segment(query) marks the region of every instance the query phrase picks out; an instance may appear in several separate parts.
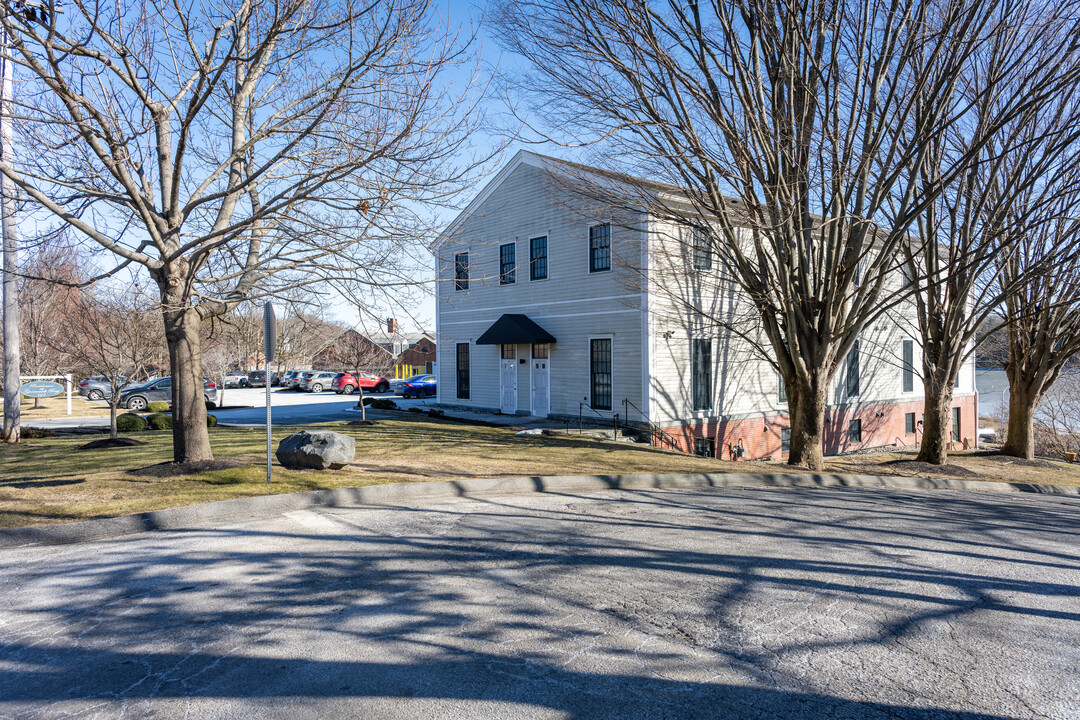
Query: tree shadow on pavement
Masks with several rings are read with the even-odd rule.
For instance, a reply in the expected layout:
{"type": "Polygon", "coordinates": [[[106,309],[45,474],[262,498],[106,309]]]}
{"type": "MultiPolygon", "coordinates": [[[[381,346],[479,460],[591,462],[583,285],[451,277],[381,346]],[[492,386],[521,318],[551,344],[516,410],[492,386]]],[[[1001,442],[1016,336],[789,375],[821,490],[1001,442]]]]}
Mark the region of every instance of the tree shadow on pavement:
{"type": "Polygon", "coordinates": [[[222,528],[153,533],[109,543],[88,544],[26,563],[11,552],[0,556],[0,569],[9,581],[0,598],[0,709],[18,714],[53,703],[99,700],[112,704],[164,698],[213,698],[231,704],[274,698],[349,700],[360,717],[369,703],[430,701],[468,717],[483,712],[486,703],[514,703],[571,717],[789,717],[992,718],[1018,715],[994,704],[1022,694],[1031,667],[1051,657],[1067,666],[1080,644],[1080,561],[1074,552],[1078,526],[1075,502],[1018,502],[995,495],[808,489],[727,491],[649,491],[606,493],[594,497],[535,495],[409,508],[340,508],[222,528]]]}

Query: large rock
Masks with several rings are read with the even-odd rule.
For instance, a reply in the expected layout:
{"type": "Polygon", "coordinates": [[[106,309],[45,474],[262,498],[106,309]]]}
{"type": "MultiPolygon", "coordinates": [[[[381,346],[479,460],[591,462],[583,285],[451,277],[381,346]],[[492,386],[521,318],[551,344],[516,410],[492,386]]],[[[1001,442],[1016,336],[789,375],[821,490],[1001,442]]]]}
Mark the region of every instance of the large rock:
{"type": "Polygon", "coordinates": [[[355,454],[355,442],[352,437],[331,431],[309,431],[305,430],[286,437],[278,445],[276,456],[281,465],[291,468],[338,469],[353,461],[355,454]]]}

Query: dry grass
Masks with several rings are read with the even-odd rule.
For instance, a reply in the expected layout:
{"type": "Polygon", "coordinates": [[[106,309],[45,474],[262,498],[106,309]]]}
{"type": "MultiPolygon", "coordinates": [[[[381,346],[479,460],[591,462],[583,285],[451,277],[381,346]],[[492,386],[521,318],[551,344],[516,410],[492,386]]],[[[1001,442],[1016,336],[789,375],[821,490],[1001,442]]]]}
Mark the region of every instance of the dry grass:
{"type": "Polygon", "coordinates": [[[839,473],[875,475],[953,477],[958,479],[1021,483],[1080,486],[1080,465],[1058,461],[1038,459],[1027,461],[981,451],[949,452],[948,465],[940,467],[914,463],[915,453],[888,453],[877,455],[857,455],[828,458],[825,463],[828,470],[839,473]]]}
{"type": "MultiPolygon", "coordinates": [[[[405,417],[363,427],[336,423],[319,426],[353,436],[357,443],[356,463],[339,471],[292,471],[275,465],[273,485],[265,484],[264,429],[216,428],[210,431],[216,457],[246,460],[248,465],[163,479],[132,475],[129,471],[171,459],[171,434],[149,432],[128,435],[146,442],[146,446],[83,451],[76,448],[97,436],[57,437],[26,441],[16,446],[0,446],[0,528],[98,518],[240,497],[348,486],[487,476],[721,471],[748,467],[638,446],[567,437],[517,436],[505,429],[468,426],[436,420],[405,417]]],[[[295,430],[288,428],[274,431],[274,444],[295,430]]]]}
{"type": "MultiPolygon", "coordinates": [[[[66,397],[62,395],[56,397],[40,399],[40,407],[35,407],[34,399],[21,397],[20,408],[23,420],[61,419],[71,417],[91,417],[102,416],[106,418],[106,425],[109,411],[106,401],[89,401],[84,397],[73,393],[72,400],[72,413],[69,417],[66,412],[66,397]]],[[[0,399],[0,410],[4,402],[0,399]]],[[[119,413],[126,412],[121,409],[119,413]]]]}
{"type": "MultiPolygon", "coordinates": [[[[794,469],[779,463],[724,462],[646,447],[573,437],[519,436],[506,429],[469,426],[440,420],[405,416],[362,427],[337,423],[320,426],[353,436],[357,443],[356,463],[339,471],[294,471],[275,466],[275,483],[266,485],[264,459],[265,435],[263,429],[215,428],[210,433],[216,457],[244,461],[240,467],[188,474],[165,479],[134,475],[130,471],[171,460],[171,434],[148,432],[130,435],[146,442],[146,446],[83,451],[76,448],[97,436],[65,436],[26,441],[16,446],[0,446],[0,528],[91,519],[240,497],[348,486],[489,476],[604,474],[663,472],[787,472],[794,469]]],[[[1080,467],[1059,463],[1028,463],[967,453],[952,453],[949,461],[985,480],[1080,485],[1080,467]]],[[[948,466],[927,472],[890,461],[913,459],[911,453],[851,456],[827,459],[827,471],[853,474],[950,476],[948,466]]],[[[274,431],[274,444],[295,429],[285,428],[274,431]]]]}

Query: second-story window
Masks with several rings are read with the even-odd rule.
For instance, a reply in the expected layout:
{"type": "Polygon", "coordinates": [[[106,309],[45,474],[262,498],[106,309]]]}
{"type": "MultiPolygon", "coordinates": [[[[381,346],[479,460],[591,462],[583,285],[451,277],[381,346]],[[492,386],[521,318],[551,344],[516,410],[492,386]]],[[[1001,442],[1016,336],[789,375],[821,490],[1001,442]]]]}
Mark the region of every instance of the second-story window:
{"type": "Polygon", "coordinates": [[[546,279],[548,275],[547,266],[547,236],[541,236],[530,239],[530,280],[539,280],[546,279]]]}
{"type": "Polygon", "coordinates": [[[695,270],[704,271],[712,270],[712,252],[708,235],[702,229],[694,227],[693,232],[693,266],[695,270]]]}
{"type": "Polygon", "coordinates": [[[590,272],[596,272],[610,270],[611,264],[611,256],[610,249],[611,241],[610,224],[602,224],[590,228],[589,265],[590,272]]]}
{"type": "Polygon", "coordinates": [[[513,284],[516,280],[516,243],[508,243],[500,246],[500,284],[513,284]]]}
{"type": "Polygon", "coordinates": [[[469,254],[467,253],[460,253],[455,255],[455,290],[465,290],[469,289],[469,254]]]}

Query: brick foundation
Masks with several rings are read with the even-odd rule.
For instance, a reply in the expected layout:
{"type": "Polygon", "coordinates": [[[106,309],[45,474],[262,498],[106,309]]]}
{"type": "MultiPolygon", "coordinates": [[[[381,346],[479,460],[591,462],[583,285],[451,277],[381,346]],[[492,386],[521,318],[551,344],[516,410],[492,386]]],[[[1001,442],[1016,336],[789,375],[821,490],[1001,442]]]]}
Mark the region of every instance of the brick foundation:
{"type": "MultiPolygon", "coordinates": [[[[883,404],[874,406],[829,408],[826,412],[824,449],[826,455],[835,455],[866,448],[915,446],[921,442],[923,401],[883,404]],[[850,437],[850,422],[857,419],[861,424],[861,441],[852,441],[850,437]],[[915,413],[916,433],[906,433],[906,413],[915,413]]],[[[714,456],[724,459],[732,459],[732,449],[740,444],[744,449],[743,460],[787,457],[781,450],[782,430],[790,426],[788,415],[765,418],[687,422],[662,428],[680,450],[694,454],[696,439],[712,439],[714,456]]],[[[954,398],[953,407],[961,408],[959,443],[950,442],[949,449],[972,448],[976,434],[975,397],[954,398]]]]}

